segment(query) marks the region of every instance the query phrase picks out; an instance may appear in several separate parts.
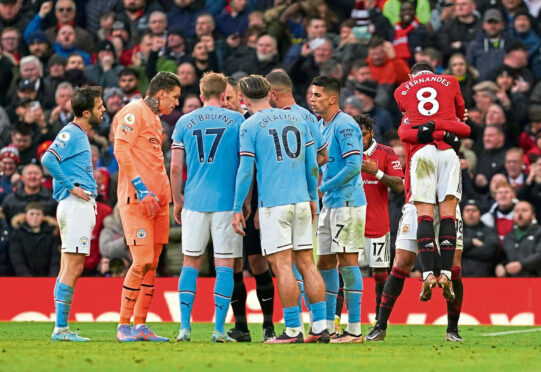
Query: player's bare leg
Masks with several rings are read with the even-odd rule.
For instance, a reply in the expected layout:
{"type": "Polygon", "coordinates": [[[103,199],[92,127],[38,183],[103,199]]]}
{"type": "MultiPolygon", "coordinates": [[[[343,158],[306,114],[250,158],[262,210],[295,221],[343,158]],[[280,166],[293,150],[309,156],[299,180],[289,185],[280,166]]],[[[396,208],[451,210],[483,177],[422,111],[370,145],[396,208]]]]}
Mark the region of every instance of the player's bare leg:
{"type": "Polygon", "coordinates": [[[441,274],[438,280],[438,285],[442,288],[444,297],[448,300],[453,300],[455,296],[452,281],[452,270],[456,247],[456,208],[458,203],[458,199],[452,195],[447,195],[444,201],[439,204],[440,215],[439,244],[441,255],[441,263],[442,265],[441,274]]]}
{"type": "Polygon", "coordinates": [[[365,338],[368,341],[373,341],[384,340],[386,334],[387,324],[395,303],[403,288],[405,279],[413,267],[416,259],[416,254],[412,252],[402,249],[397,249],[392,268],[391,273],[384,287],[379,311],[378,320],[374,327],[365,338]]]}
{"type": "Polygon", "coordinates": [[[461,275],[461,266],[462,250],[456,250],[454,256],[452,272],[452,282],[455,295],[455,300],[447,300],[448,325],[446,335],[446,341],[460,342],[463,341],[458,332],[458,323],[461,311],[461,308],[463,300],[463,285],[461,275]]]}
{"type": "Polygon", "coordinates": [[[326,306],[325,299],[325,284],[319,272],[316,268],[313,259],[312,250],[301,250],[294,252],[294,256],[295,264],[301,275],[305,284],[305,292],[310,304],[313,304],[314,318],[312,324],[312,328],[309,334],[305,339],[306,344],[315,342],[328,343],[330,340],[330,336],[327,330],[325,315],[325,310],[326,306]]]}
{"type": "Polygon", "coordinates": [[[298,301],[300,293],[292,269],[292,250],[285,250],[266,256],[277,278],[278,290],[283,309],[286,328],[282,335],[273,340],[266,341],[266,343],[296,343],[303,342],[303,335],[302,337],[298,305],[298,301]]]}
{"type": "Polygon", "coordinates": [[[419,254],[419,258],[423,272],[423,284],[420,296],[420,301],[429,301],[432,295],[432,289],[437,285],[437,279],[434,275],[434,269],[433,265],[434,259],[434,254],[437,254],[436,248],[435,235],[433,224],[434,206],[428,203],[415,202],[415,206],[417,210],[418,221],[417,236],[417,241],[419,254]]]}

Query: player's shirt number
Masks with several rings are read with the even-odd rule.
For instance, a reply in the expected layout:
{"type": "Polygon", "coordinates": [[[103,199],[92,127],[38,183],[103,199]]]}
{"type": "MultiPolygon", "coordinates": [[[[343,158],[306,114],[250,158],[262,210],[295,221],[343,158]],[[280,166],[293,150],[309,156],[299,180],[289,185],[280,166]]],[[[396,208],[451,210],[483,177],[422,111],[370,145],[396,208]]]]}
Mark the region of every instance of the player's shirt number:
{"type": "Polygon", "coordinates": [[[417,92],[416,97],[419,101],[418,106],[418,111],[421,115],[425,116],[429,116],[433,115],[437,113],[439,109],[439,102],[436,100],[437,94],[437,90],[431,87],[426,87],[421,89],[417,92]],[[427,97],[425,97],[425,93],[429,93],[427,97]],[[426,107],[429,106],[429,108],[426,107]]]}
{"type": "Polygon", "coordinates": [[[283,161],[282,146],[280,142],[282,142],[284,150],[287,156],[294,159],[300,155],[301,149],[301,136],[300,132],[296,127],[292,126],[286,126],[282,129],[281,136],[279,136],[278,132],[275,128],[269,129],[269,135],[273,137],[275,148],[277,161],[283,161]],[[293,133],[295,137],[296,146],[296,150],[293,152],[291,149],[290,144],[288,138],[288,133],[293,133]]]}
{"type": "MultiPolygon", "coordinates": [[[[222,138],[226,128],[207,128],[204,135],[214,135],[215,137],[212,143],[210,151],[207,159],[207,163],[213,163],[220,142],[222,138]]],[[[192,135],[196,137],[198,153],[200,163],[205,163],[205,155],[203,139],[203,133],[201,129],[197,129],[192,132],[192,135]]]]}

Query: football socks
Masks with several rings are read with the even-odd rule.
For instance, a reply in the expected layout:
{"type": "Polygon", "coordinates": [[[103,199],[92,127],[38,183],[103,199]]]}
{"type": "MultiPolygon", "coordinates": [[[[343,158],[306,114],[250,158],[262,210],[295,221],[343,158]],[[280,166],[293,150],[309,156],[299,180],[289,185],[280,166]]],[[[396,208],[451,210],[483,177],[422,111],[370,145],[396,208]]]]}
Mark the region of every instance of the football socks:
{"type": "Polygon", "coordinates": [[[74,287],[69,286],[61,282],[60,281],[57,290],[55,304],[56,317],[55,326],[55,332],[57,328],[58,329],[67,328],[69,315],[73,296],[74,291],[74,287]]]}
{"type": "Polygon", "coordinates": [[[312,326],[312,332],[317,335],[327,328],[325,316],[326,308],[326,301],[320,301],[322,302],[315,303],[311,305],[311,311],[313,319],[312,326]]]}
{"type": "Polygon", "coordinates": [[[453,262],[456,245],[456,233],[455,216],[443,216],[440,220],[439,240],[439,244],[442,264],[441,273],[446,275],[448,279],[451,279],[451,270],[453,262]]]}
{"type": "Polygon", "coordinates": [[[235,328],[245,332],[249,332],[248,331],[246,316],[246,303],[247,293],[246,288],[243,277],[243,273],[242,271],[238,273],[234,273],[233,277],[234,279],[234,287],[231,300],[231,304],[235,318],[235,328]]]}
{"type": "Polygon", "coordinates": [[[256,291],[257,295],[263,314],[264,319],[263,324],[263,328],[273,327],[273,323],[272,319],[273,317],[274,303],[274,286],[271,274],[269,270],[261,274],[255,275],[256,287],[256,291]]]}
{"type": "Polygon", "coordinates": [[[344,281],[344,290],[346,305],[348,313],[348,321],[347,332],[352,335],[360,335],[361,333],[360,319],[361,311],[361,304],[363,288],[363,284],[362,277],[359,266],[346,266],[340,268],[344,281]]]}
{"type": "Polygon", "coordinates": [[[380,305],[380,309],[377,324],[382,330],[386,330],[389,317],[391,313],[396,300],[400,294],[402,290],[404,285],[404,281],[408,274],[407,272],[402,271],[395,267],[393,267],[390,275],[385,284],[380,305]]]}
{"type": "Polygon", "coordinates": [[[376,309],[375,307],[376,315],[376,320],[378,319],[380,303],[381,303],[381,299],[386,280],[388,279],[388,273],[386,272],[380,273],[382,272],[378,273],[374,273],[375,286],[376,304],[376,309]]]}
{"type": "Polygon", "coordinates": [[[461,277],[461,266],[454,266],[451,271],[452,273],[452,279],[453,289],[455,293],[455,299],[451,301],[447,301],[448,322],[448,326],[447,330],[452,331],[457,330],[463,299],[463,285],[461,277]]]}
{"type": "Polygon", "coordinates": [[[336,309],[336,302],[339,285],[338,270],[339,269],[335,268],[330,270],[320,270],[321,275],[325,283],[326,289],[326,295],[325,299],[326,303],[326,311],[327,329],[330,334],[334,333],[334,313],[336,309]]]}
{"type": "Polygon", "coordinates": [[[434,271],[433,264],[434,266],[434,260],[433,255],[436,254],[435,235],[433,225],[433,218],[429,216],[419,216],[418,219],[417,238],[418,250],[418,256],[422,267],[423,275],[423,279],[427,279],[425,278],[434,271]]]}

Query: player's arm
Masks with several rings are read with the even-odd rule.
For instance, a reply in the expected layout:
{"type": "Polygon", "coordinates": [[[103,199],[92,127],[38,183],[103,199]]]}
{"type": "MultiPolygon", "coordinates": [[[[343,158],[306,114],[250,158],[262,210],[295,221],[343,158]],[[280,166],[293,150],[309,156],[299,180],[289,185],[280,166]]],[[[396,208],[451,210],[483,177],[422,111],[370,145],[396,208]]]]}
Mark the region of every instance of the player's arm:
{"type": "Polygon", "coordinates": [[[317,163],[320,167],[321,166],[327,163],[329,159],[327,148],[327,144],[325,142],[325,146],[317,151],[317,163]]]}
{"type": "Polygon", "coordinates": [[[351,126],[347,125],[343,125],[340,129],[336,128],[336,133],[339,133],[338,143],[339,143],[341,152],[346,164],[333,178],[321,184],[320,191],[324,193],[332,189],[337,188],[347,183],[361,172],[361,145],[354,129],[351,129],[351,126]]]}
{"type": "MultiPolygon", "coordinates": [[[[138,172],[132,159],[131,149],[138,135],[140,123],[131,121],[131,123],[124,123],[120,122],[116,127],[114,139],[114,155],[118,162],[119,166],[131,182],[136,192],[141,211],[146,217],[154,217],[160,210],[157,197],[147,188],[138,172]]],[[[118,117],[118,114],[114,119],[121,121],[127,119],[118,117]]]]}
{"type": "Polygon", "coordinates": [[[434,120],[435,126],[436,131],[440,130],[449,132],[454,134],[461,138],[466,138],[470,136],[471,130],[470,126],[460,121],[442,120],[437,119],[434,120]]]}
{"type": "Polygon", "coordinates": [[[182,175],[184,163],[185,153],[184,148],[179,146],[174,142],[172,146],[172,153],[170,169],[170,177],[172,194],[174,205],[174,217],[176,221],[180,226],[181,222],[181,214],[183,206],[184,201],[182,193],[182,187],[183,179],[182,175]]]}
{"type": "Polygon", "coordinates": [[[240,227],[241,223],[243,228],[246,227],[242,209],[252,183],[254,166],[255,164],[255,156],[252,154],[245,154],[241,153],[240,164],[237,172],[235,190],[235,196],[233,210],[234,214],[233,219],[233,227],[236,233],[244,236],[245,232],[240,227]]]}
{"type": "Polygon", "coordinates": [[[51,146],[45,153],[41,161],[42,164],[56,181],[60,183],[64,187],[72,194],[86,201],[90,200],[90,196],[81,188],[73,184],[68,178],[63,171],[60,165],[61,158],[55,149],[56,146],[51,146]]]}
{"type": "Polygon", "coordinates": [[[306,172],[307,186],[310,199],[310,204],[312,216],[312,223],[315,220],[317,213],[318,191],[317,190],[319,178],[319,169],[317,160],[318,156],[313,148],[315,145],[313,140],[309,140],[306,144],[305,154],[306,165],[305,170],[306,172]]]}

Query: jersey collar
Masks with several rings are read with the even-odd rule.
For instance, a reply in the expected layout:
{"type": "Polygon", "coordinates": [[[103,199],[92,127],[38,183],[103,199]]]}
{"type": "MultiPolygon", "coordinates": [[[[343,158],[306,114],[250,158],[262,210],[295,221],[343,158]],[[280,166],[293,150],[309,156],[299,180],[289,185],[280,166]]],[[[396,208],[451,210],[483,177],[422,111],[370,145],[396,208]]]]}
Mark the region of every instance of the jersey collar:
{"type": "Polygon", "coordinates": [[[421,75],[426,74],[434,74],[430,71],[424,70],[425,71],[421,71],[413,75],[412,77],[415,78],[421,75]]]}
{"type": "Polygon", "coordinates": [[[86,132],[84,128],[79,124],[74,122],[71,122],[71,124],[72,124],[79,128],[80,129],[86,134],[86,132]]]}
{"type": "Polygon", "coordinates": [[[338,110],[333,116],[329,122],[327,124],[323,119],[323,126],[326,127],[330,125],[341,112],[341,110],[338,110]]]}
{"type": "Polygon", "coordinates": [[[374,153],[377,147],[377,144],[376,140],[372,139],[372,141],[370,145],[363,153],[368,156],[372,156],[374,153]]]}

